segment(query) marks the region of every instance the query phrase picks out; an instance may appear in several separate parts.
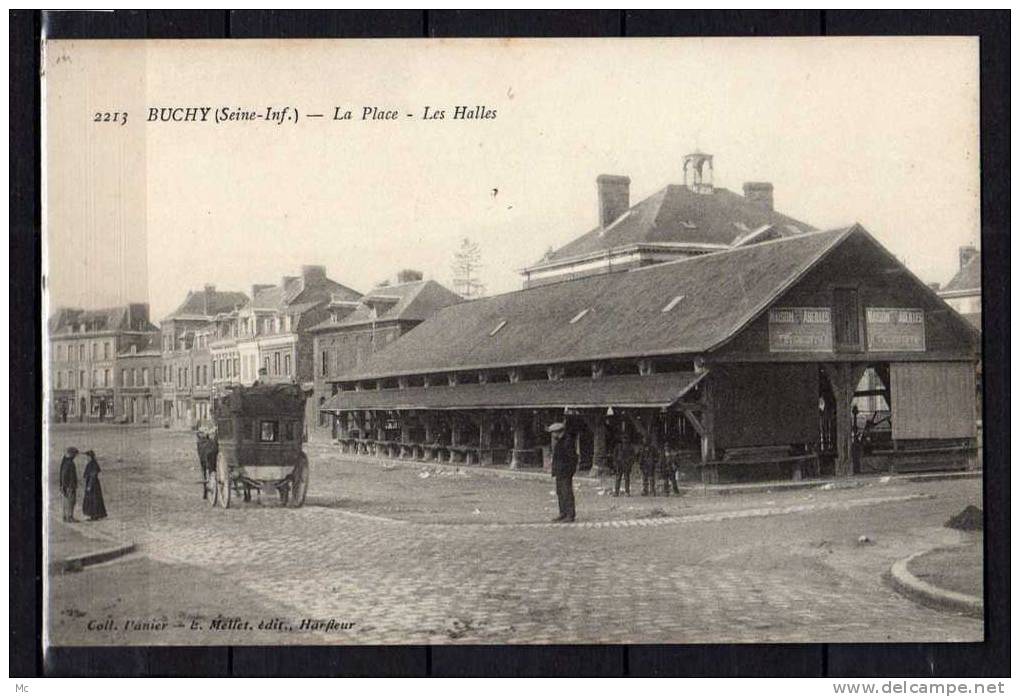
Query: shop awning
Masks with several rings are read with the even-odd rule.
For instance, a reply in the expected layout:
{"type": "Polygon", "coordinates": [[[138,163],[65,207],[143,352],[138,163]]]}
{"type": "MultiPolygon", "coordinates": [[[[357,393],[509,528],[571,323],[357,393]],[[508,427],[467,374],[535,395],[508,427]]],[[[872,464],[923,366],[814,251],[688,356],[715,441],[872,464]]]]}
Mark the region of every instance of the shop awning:
{"type": "Polygon", "coordinates": [[[321,411],[336,412],[379,409],[392,410],[499,409],[531,408],[664,407],[675,404],[708,373],[678,372],[638,376],[612,376],[599,379],[581,378],[525,381],[514,383],[464,384],[453,386],[414,387],[399,389],[351,391],[340,392],[321,407],[321,411]]]}

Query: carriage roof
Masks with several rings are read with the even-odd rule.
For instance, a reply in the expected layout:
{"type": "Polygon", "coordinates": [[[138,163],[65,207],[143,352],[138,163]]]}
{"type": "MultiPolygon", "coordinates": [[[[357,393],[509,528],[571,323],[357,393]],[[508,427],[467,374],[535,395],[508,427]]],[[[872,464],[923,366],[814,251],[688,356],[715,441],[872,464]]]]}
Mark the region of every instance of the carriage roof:
{"type": "Polygon", "coordinates": [[[300,386],[295,384],[278,384],[274,385],[256,385],[248,387],[236,387],[217,400],[215,406],[216,416],[221,418],[235,415],[246,416],[281,416],[302,417],[304,413],[305,396],[300,386]]]}

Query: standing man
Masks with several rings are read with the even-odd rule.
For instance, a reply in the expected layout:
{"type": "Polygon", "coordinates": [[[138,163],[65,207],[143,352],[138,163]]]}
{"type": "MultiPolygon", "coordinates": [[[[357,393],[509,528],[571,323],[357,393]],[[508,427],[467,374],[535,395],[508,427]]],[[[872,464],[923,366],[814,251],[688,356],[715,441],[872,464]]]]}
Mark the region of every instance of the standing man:
{"type": "Polygon", "coordinates": [[[60,469],[60,488],[63,499],[63,522],[75,522],[74,513],[78,480],[76,465],[74,458],[79,453],[78,449],[72,446],[67,449],[65,455],[62,459],[60,469]]]}
{"type": "Polygon", "coordinates": [[[679,466],[679,453],[677,449],[667,444],[661,457],[661,474],[663,481],[664,495],[669,496],[672,490],[673,494],[680,495],[677,479],[677,473],[679,466]]]}
{"type": "Polygon", "coordinates": [[[576,513],[572,480],[577,468],[577,459],[572,436],[567,432],[565,423],[558,422],[551,425],[546,429],[552,436],[552,454],[551,473],[555,480],[560,515],[552,522],[574,522],[576,513]]]}
{"type": "Polygon", "coordinates": [[[626,495],[630,497],[630,479],[635,456],[635,450],[630,442],[628,433],[625,430],[621,435],[620,441],[615,446],[613,452],[613,462],[615,477],[615,489],[613,495],[618,497],[620,494],[621,482],[623,483],[626,495]]]}

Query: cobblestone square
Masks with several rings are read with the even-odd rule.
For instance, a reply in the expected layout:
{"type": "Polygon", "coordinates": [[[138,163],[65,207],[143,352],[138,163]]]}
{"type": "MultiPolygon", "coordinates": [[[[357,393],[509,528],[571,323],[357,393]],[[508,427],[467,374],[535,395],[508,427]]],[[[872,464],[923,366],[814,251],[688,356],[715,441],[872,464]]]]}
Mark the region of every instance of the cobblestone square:
{"type": "Polygon", "coordinates": [[[135,541],[139,551],[122,559],[47,579],[49,640],[56,645],[262,643],[609,643],[981,641],[982,621],[920,606],[894,592],[882,578],[894,561],[956,534],[939,526],[968,504],[981,505],[981,479],[921,481],[869,479],[848,487],[719,495],[693,487],[679,498],[610,497],[597,481],[576,479],[578,524],[549,524],[555,508],[551,479],[367,462],[345,459],[329,445],[310,444],[311,482],[305,507],[289,510],[268,499],[224,510],[203,503],[193,433],[148,428],[59,426],[50,433],[48,528],[59,537],[55,479],[60,453],[68,444],[97,450],[110,519],[75,525],[76,531],[100,544],[135,541]]]}

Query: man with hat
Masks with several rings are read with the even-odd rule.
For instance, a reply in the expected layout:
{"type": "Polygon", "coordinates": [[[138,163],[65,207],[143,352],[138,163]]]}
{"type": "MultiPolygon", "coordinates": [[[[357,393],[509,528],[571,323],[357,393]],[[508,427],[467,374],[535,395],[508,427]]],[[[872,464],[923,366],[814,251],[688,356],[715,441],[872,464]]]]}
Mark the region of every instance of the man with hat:
{"type": "Polygon", "coordinates": [[[67,448],[66,452],[61,461],[59,478],[60,490],[63,497],[63,522],[75,522],[74,516],[78,479],[75,457],[78,453],[78,449],[72,446],[67,448]]]}
{"type": "Polygon", "coordinates": [[[549,426],[546,430],[552,435],[552,451],[551,474],[555,478],[558,503],[560,515],[552,522],[573,522],[575,518],[575,504],[572,480],[577,468],[577,457],[572,436],[567,432],[566,423],[558,422],[549,426]]]}

